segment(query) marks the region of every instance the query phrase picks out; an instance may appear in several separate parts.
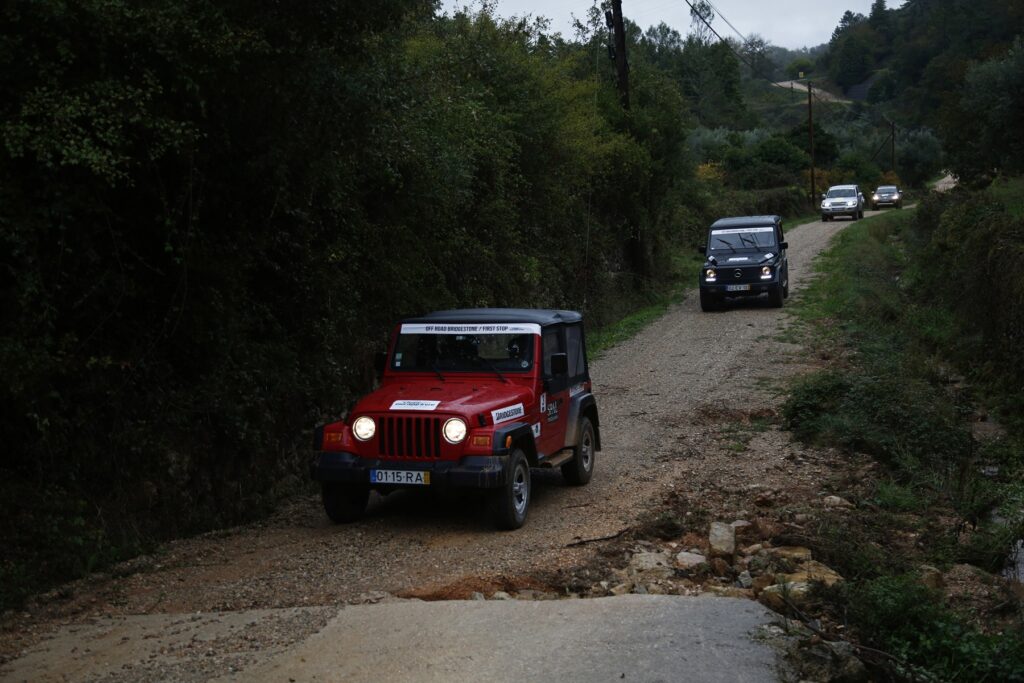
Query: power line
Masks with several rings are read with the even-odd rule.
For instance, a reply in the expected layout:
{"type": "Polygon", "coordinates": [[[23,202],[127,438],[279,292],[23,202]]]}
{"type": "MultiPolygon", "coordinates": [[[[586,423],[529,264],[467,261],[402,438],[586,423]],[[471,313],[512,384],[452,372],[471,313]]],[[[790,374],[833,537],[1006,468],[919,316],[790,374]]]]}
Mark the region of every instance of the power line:
{"type": "MultiPolygon", "coordinates": [[[[734,55],[738,59],[749,67],[754,76],[763,80],[774,86],[785,88],[780,82],[771,79],[758,72],[754,65],[743,55],[736,50],[729,41],[725,40],[703,16],[696,9],[690,0],[684,0],[692,11],[692,15],[697,17],[718,39],[721,42],[726,45],[734,55]]],[[[739,32],[716,6],[712,4],[709,0],[704,1],[716,11],[718,17],[720,18],[736,32],[746,42],[748,42],[741,32],[739,32]]],[[[812,97],[821,105],[827,104],[817,94],[811,91],[812,97]]]]}
{"type": "Polygon", "coordinates": [[[750,40],[738,30],[724,15],[710,0],[704,0],[731,29],[740,37],[745,45],[750,40]]]}

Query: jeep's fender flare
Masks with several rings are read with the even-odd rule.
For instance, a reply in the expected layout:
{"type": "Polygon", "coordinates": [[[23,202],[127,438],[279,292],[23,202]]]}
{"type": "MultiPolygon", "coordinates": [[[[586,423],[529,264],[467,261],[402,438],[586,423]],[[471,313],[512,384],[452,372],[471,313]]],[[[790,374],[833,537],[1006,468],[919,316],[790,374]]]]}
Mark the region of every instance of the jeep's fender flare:
{"type": "Polygon", "coordinates": [[[505,447],[505,442],[508,436],[512,437],[512,448],[517,446],[523,449],[531,466],[535,466],[537,462],[537,450],[532,426],[528,423],[522,422],[515,422],[495,427],[492,444],[494,456],[507,456],[511,449],[505,447]]]}
{"type": "Polygon", "coordinates": [[[595,396],[587,391],[571,398],[570,400],[564,447],[569,448],[575,448],[579,437],[578,430],[579,421],[581,417],[589,417],[594,428],[595,442],[595,450],[601,451],[600,424],[595,396]]]}

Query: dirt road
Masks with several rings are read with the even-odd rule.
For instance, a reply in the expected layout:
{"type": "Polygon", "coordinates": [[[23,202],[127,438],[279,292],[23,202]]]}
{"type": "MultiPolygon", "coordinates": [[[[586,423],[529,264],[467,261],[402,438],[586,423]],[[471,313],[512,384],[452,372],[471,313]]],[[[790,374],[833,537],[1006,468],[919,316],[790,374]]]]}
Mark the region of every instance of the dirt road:
{"type": "MultiPolygon", "coordinates": [[[[535,577],[585,565],[600,552],[601,543],[573,543],[613,535],[632,525],[674,490],[719,501],[714,493],[776,483],[811,492],[828,468],[826,463],[795,463],[778,429],[752,436],[740,452],[721,443],[722,422],[775,412],[778,381],[812,363],[799,347],[777,339],[790,321],[786,313],[761,302],[741,304],[719,313],[701,313],[693,292],[657,322],[591,364],[600,409],[603,447],[592,484],[581,488],[566,487],[557,472],[536,472],[534,496],[527,526],[511,534],[492,531],[481,501],[468,497],[435,498],[411,494],[372,499],[367,519],[354,525],[332,526],[313,497],[294,500],[264,523],[169,544],[163,551],[120,568],[116,576],[97,576],[56,591],[5,622],[0,637],[1,672],[12,679],[139,680],[139,669],[125,674],[132,657],[159,661],[176,652],[175,679],[200,680],[249,667],[319,631],[332,612],[320,606],[377,601],[388,595],[463,598],[472,592],[504,588],[551,590],[535,577]],[[150,638],[163,643],[158,653],[141,645],[135,655],[113,652],[124,640],[75,642],[71,631],[95,618],[146,615],[150,638]],[[221,646],[207,654],[204,638],[186,636],[205,624],[221,646]],[[263,619],[255,609],[293,608],[263,619]],[[57,641],[48,638],[60,625],[67,627],[57,641]]],[[[848,221],[816,222],[788,230],[791,294],[797,294],[811,273],[811,260],[848,221]]],[[[725,519],[736,519],[743,511],[723,502],[717,512],[725,519]]]]}

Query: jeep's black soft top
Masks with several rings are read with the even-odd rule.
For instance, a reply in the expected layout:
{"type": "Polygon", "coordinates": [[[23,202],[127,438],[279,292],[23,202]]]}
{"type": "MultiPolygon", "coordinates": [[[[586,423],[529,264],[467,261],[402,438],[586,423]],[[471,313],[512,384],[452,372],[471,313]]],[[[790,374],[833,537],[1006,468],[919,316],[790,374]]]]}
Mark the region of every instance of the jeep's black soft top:
{"type": "Polygon", "coordinates": [[[722,218],[714,222],[709,229],[734,228],[752,226],[772,226],[781,221],[781,217],[777,215],[764,215],[760,216],[749,216],[722,218]]]}
{"type": "Polygon", "coordinates": [[[482,323],[486,322],[509,323],[532,323],[544,326],[556,324],[575,323],[582,321],[582,316],[579,312],[563,310],[499,308],[475,308],[438,311],[417,317],[404,319],[402,323],[482,323]]]}

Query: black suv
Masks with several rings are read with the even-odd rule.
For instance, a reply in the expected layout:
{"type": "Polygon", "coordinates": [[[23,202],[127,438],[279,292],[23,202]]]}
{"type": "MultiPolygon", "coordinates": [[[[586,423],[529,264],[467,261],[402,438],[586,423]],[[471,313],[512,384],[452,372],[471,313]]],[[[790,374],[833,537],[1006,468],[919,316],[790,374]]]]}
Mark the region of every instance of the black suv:
{"type": "Polygon", "coordinates": [[[722,218],[710,226],[706,245],[699,247],[698,251],[707,257],[699,277],[700,304],[703,311],[717,310],[727,297],[750,297],[766,294],[771,307],[781,307],[789,289],[788,272],[787,244],[784,240],[781,217],[777,215],[722,218]]]}

